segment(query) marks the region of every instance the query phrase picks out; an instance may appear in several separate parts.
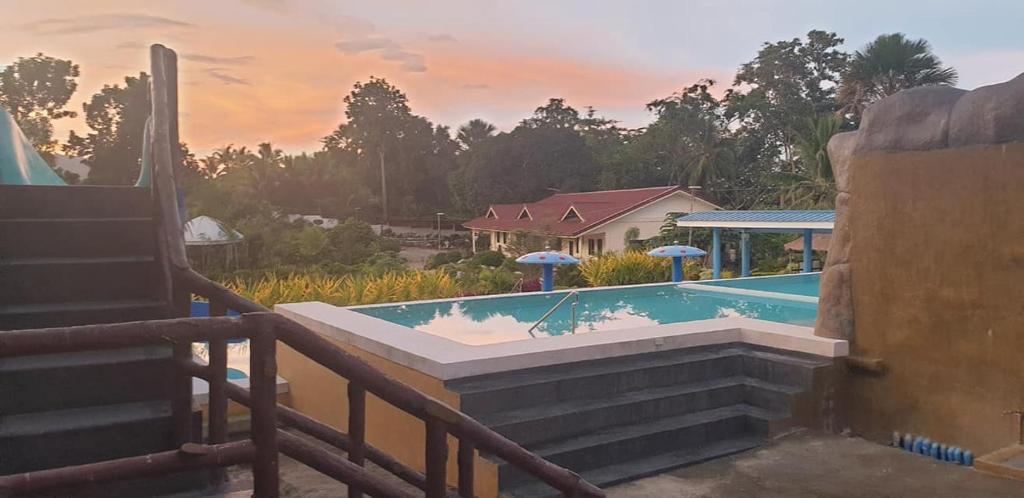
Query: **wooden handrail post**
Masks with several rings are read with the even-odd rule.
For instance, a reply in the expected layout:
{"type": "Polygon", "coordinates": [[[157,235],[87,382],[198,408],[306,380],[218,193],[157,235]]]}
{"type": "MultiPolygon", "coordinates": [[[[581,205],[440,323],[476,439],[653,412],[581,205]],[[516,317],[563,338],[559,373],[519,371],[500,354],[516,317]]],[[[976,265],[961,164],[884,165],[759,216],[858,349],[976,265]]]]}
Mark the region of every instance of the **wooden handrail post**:
{"type": "MultiPolygon", "coordinates": [[[[208,444],[219,444],[227,441],[227,413],[228,401],[226,389],[227,377],[227,341],[223,339],[210,339],[209,344],[209,371],[210,377],[208,381],[208,444]]],[[[211,480],[216,483],[223,482],[225,475],[222,469],[215,469],[211,476],[211,480]]]]}
{"type": "MultiPolygon", "coordinates": [[[[365,423],[366,409],[365,405],[366,393],[364,388],[350,381],[348,385],[349,417],[348,423],[350,443],[349,454],[349,461],[363,468],[365,459],[365,423]]],[[[363,496],[362,490],[355,486],[349,484],[348,491],[349,498],[359,498],[363,496]]]]}
{"type": "Polygon", "coordinates": [[[443,421],[430,416],[425,422],[426,426],[425,462],[426,472],[426,488],[425,492],[427,498],[444,498],[447,493],[447,486],[446,482],[448,450],[447,439],[447,430],[443,421]]]}
{"type": "Polygon", "coordinates": [[[466,438],[459,438],[457,458],[458,470],[458,486],[459,496],[463,498],[473,498],[474,494],[474,469],[475,447],[472,441],[466,438]]]}
{"type": "Polygon", "coordinates": [[[253,333],[251,341],[250,354],[251,425],[250,436],[256,446],[256,455],[252,467],[255,498],[278,498],[279,492],[278,457],[276,407],[276,339],[272,328],[257,319],[248,319],[243,316],[242,321],[251,324],[253,333]]]}

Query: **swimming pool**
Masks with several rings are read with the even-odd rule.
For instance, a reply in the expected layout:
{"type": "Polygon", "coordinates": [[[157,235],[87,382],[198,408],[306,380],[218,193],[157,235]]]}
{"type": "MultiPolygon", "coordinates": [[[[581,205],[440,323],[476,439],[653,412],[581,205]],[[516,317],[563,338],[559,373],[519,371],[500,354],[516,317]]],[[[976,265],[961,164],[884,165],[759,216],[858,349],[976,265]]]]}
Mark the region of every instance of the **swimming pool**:
{"type": "MultiPolygon", "coordinates": [[[[798,299],[786,299],[783,291],[788,289],[809,292],[812,284],[806,275],[772,277],[776,297],[735,294],[739,286],[730,286],[733,292],[725,293],[695,285],[662,284],[579,290],[576,314],[576,333],[626,329],[718,318],[741,317],[805,326],[814,325],[817,308],[816,303],[798,299]],[[800,282],[786,283],[785,279],[798,278],[800,282]]],[[[480,345],[530,339],[528,329],[570,291],[549,292],[435,301],[350,307],[350,310],[419,331],[447,338],[469,345],[480,345]]],[[[571,298],[533,331],[536,336],[559,336],[571,333],[573,326],[572,304],[576,298],[571,298]]],[[[756,278],[736,280],[742,284],[755,286],[755,294],[766,285],[756,278]]]]}

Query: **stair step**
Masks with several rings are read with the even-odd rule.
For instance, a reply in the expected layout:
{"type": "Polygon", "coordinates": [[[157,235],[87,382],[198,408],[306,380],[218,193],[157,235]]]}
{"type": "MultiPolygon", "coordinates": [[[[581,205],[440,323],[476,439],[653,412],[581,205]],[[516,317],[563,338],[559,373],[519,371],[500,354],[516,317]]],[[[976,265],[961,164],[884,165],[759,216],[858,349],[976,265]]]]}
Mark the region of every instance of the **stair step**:
{"type": "Polygon", "coordinates": [[[11,415],[16,414],[77,408],[91,406],[152,400],[165,397],[170,390],[171,377],[167,373],[172,365],[171,348],[162,346],[18,357],[0,359],[0,413],[11,415]]]}
{"type": "Polygon", "coordinates": [[[100,461],[167,450],[171,436],[171,409],[168,401],[148,401],[24,414],[0,416],[0,475],[100,461]]]}
{"type": "MultiPolygon", "coordinates": [[[[600,487],[607,487],[638,479],[655,475],[687,466],[701,463],[714,459],[727,456],[756,448],[763,444],[764,438],[751,436],[724,440],[698,447],[659,454],[651,457],[622,462],[581,472],[580,475],[588,482],[600,487]]],[[[502,492],[508,496],[515,498],[546,498],[560,496],[552,487],[540,482],[532,482],[502,492]]]]}
{"type": "Polygon", "coordinates": [[[0,186],[0,218],[61,218],[84,217],[107,218],[150,216],[153,208],[152,191],[148,188],[121,186],[0,186]]]}
{"type": "Polygon", "coordinates": [[[150,256],[155,254],[155,239],[156,233],[153,218],[135,216],[123,218],[26,218],[0,219],[0,259],[80,257],[150,256]]]}
{"type": "Polygon", "coordinates": [[[743,374],[749,377],[759,379],[779,385],[799,387],[805,389],[811,387],[815,369],[829,366],[833,363],[830,359],[792,352],[784,352],[770,351],[752,347],[746,352],[742,361],[742,368],[743,374]]]}
{"type": "Polygon", "coordinates": [[[571,400],[549,405],[538,405],[505,412],[498,412],[479,416],[478,421],[522,445],[527,445],[580,435],[607,427],[625,424],[641,424],[647,421],[743,403],[776,412],[788,411],[790,397],[799,391],[794,389],[740,376],[632,391],[605,398],[571,400]]]}
{"type": "Polygon", "coordinates": [[[154,299],[131,299],[125,300],[73,302],[13,305],[0,306],[0,330],[58,327],[91,324],[125,322],[166,318],[167,306],[163,301],[154,299]]]}
{"type": "Polygon", "coordinates": [[[546,405],[574,399],[596,398],[648,388],[674,385],[733,376],[741,370],[743,349],[738,347],[714,347],[710,348],[697,348],[584,362],[512,372],[502,376],[490,375],[447,382],[446,387],[460,394],[460,406],[463,411],[477,417],[490,413],[517,409],[532,405],[546,405]]]}
{"type": "MultiPolygon", "coordinates": [[[[699,448],[719,441],[741,437],[766,436],[768,421],[783,418],[781,414],[776,414],[745,404],[738,404],[729,406],[655,420],[640,424],[627,424],[607,428],[569,439],[534,446],[527,445],[528,449],[551,462],[578,472],[608,466],[613,464],[689,448],[699,448]]],[[[499,465],[500,482],[504,486],[512,486],[531,478],[517,469],[501,461],[499,465]]]]}
{"type": "Polygon", "coordinates": [[[58,258],[11,258],[0,260],[0,280],[7,283],[0,287],[0,302],[14,305],[88,300],[92,301],[126,299],[154,298],[159,290],[160,270],[152,256],[118,256],[114,257],[58,258]]]}

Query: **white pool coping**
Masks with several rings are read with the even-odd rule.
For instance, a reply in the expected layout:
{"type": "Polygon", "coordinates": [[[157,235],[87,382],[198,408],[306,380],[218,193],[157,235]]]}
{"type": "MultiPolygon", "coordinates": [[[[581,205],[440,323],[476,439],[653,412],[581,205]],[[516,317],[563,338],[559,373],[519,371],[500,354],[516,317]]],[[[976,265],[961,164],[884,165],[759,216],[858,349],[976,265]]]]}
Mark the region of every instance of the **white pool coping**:
{"type": "Polygon", "coordinates": [[[484,345],[468,345],[373,317],[348,309],[319,302],[277,304],[274,310],[329,338],[352,346],[441,380],[580,361],[675,349],[736,342],[757,345],[833,358],[846,356],[849,351],[848,342],[814,336],[813,328],[748,318],[730,317],[633,328],[534,338],[484,345]]]}

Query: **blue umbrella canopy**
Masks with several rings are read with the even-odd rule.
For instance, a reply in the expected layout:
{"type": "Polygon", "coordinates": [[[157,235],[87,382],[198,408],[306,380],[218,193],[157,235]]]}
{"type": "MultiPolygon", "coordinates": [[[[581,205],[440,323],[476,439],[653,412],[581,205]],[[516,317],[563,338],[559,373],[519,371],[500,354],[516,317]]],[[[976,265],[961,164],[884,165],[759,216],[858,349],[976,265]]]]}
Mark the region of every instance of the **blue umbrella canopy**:
{"type": "Polygon", "coordinates": [[[658,257],[699,257],[707,255],[705,251],[691,246],[679,245],[669,245],[655,248],[648,252],[648,255],[658,257]]]}
{"type": "Polygon", "coordinates": [[[516,263],[533,264],[579,264],[580,260],[572,256],[554,251],[539,251],[524,255],[516,259],[516,263]]]}

